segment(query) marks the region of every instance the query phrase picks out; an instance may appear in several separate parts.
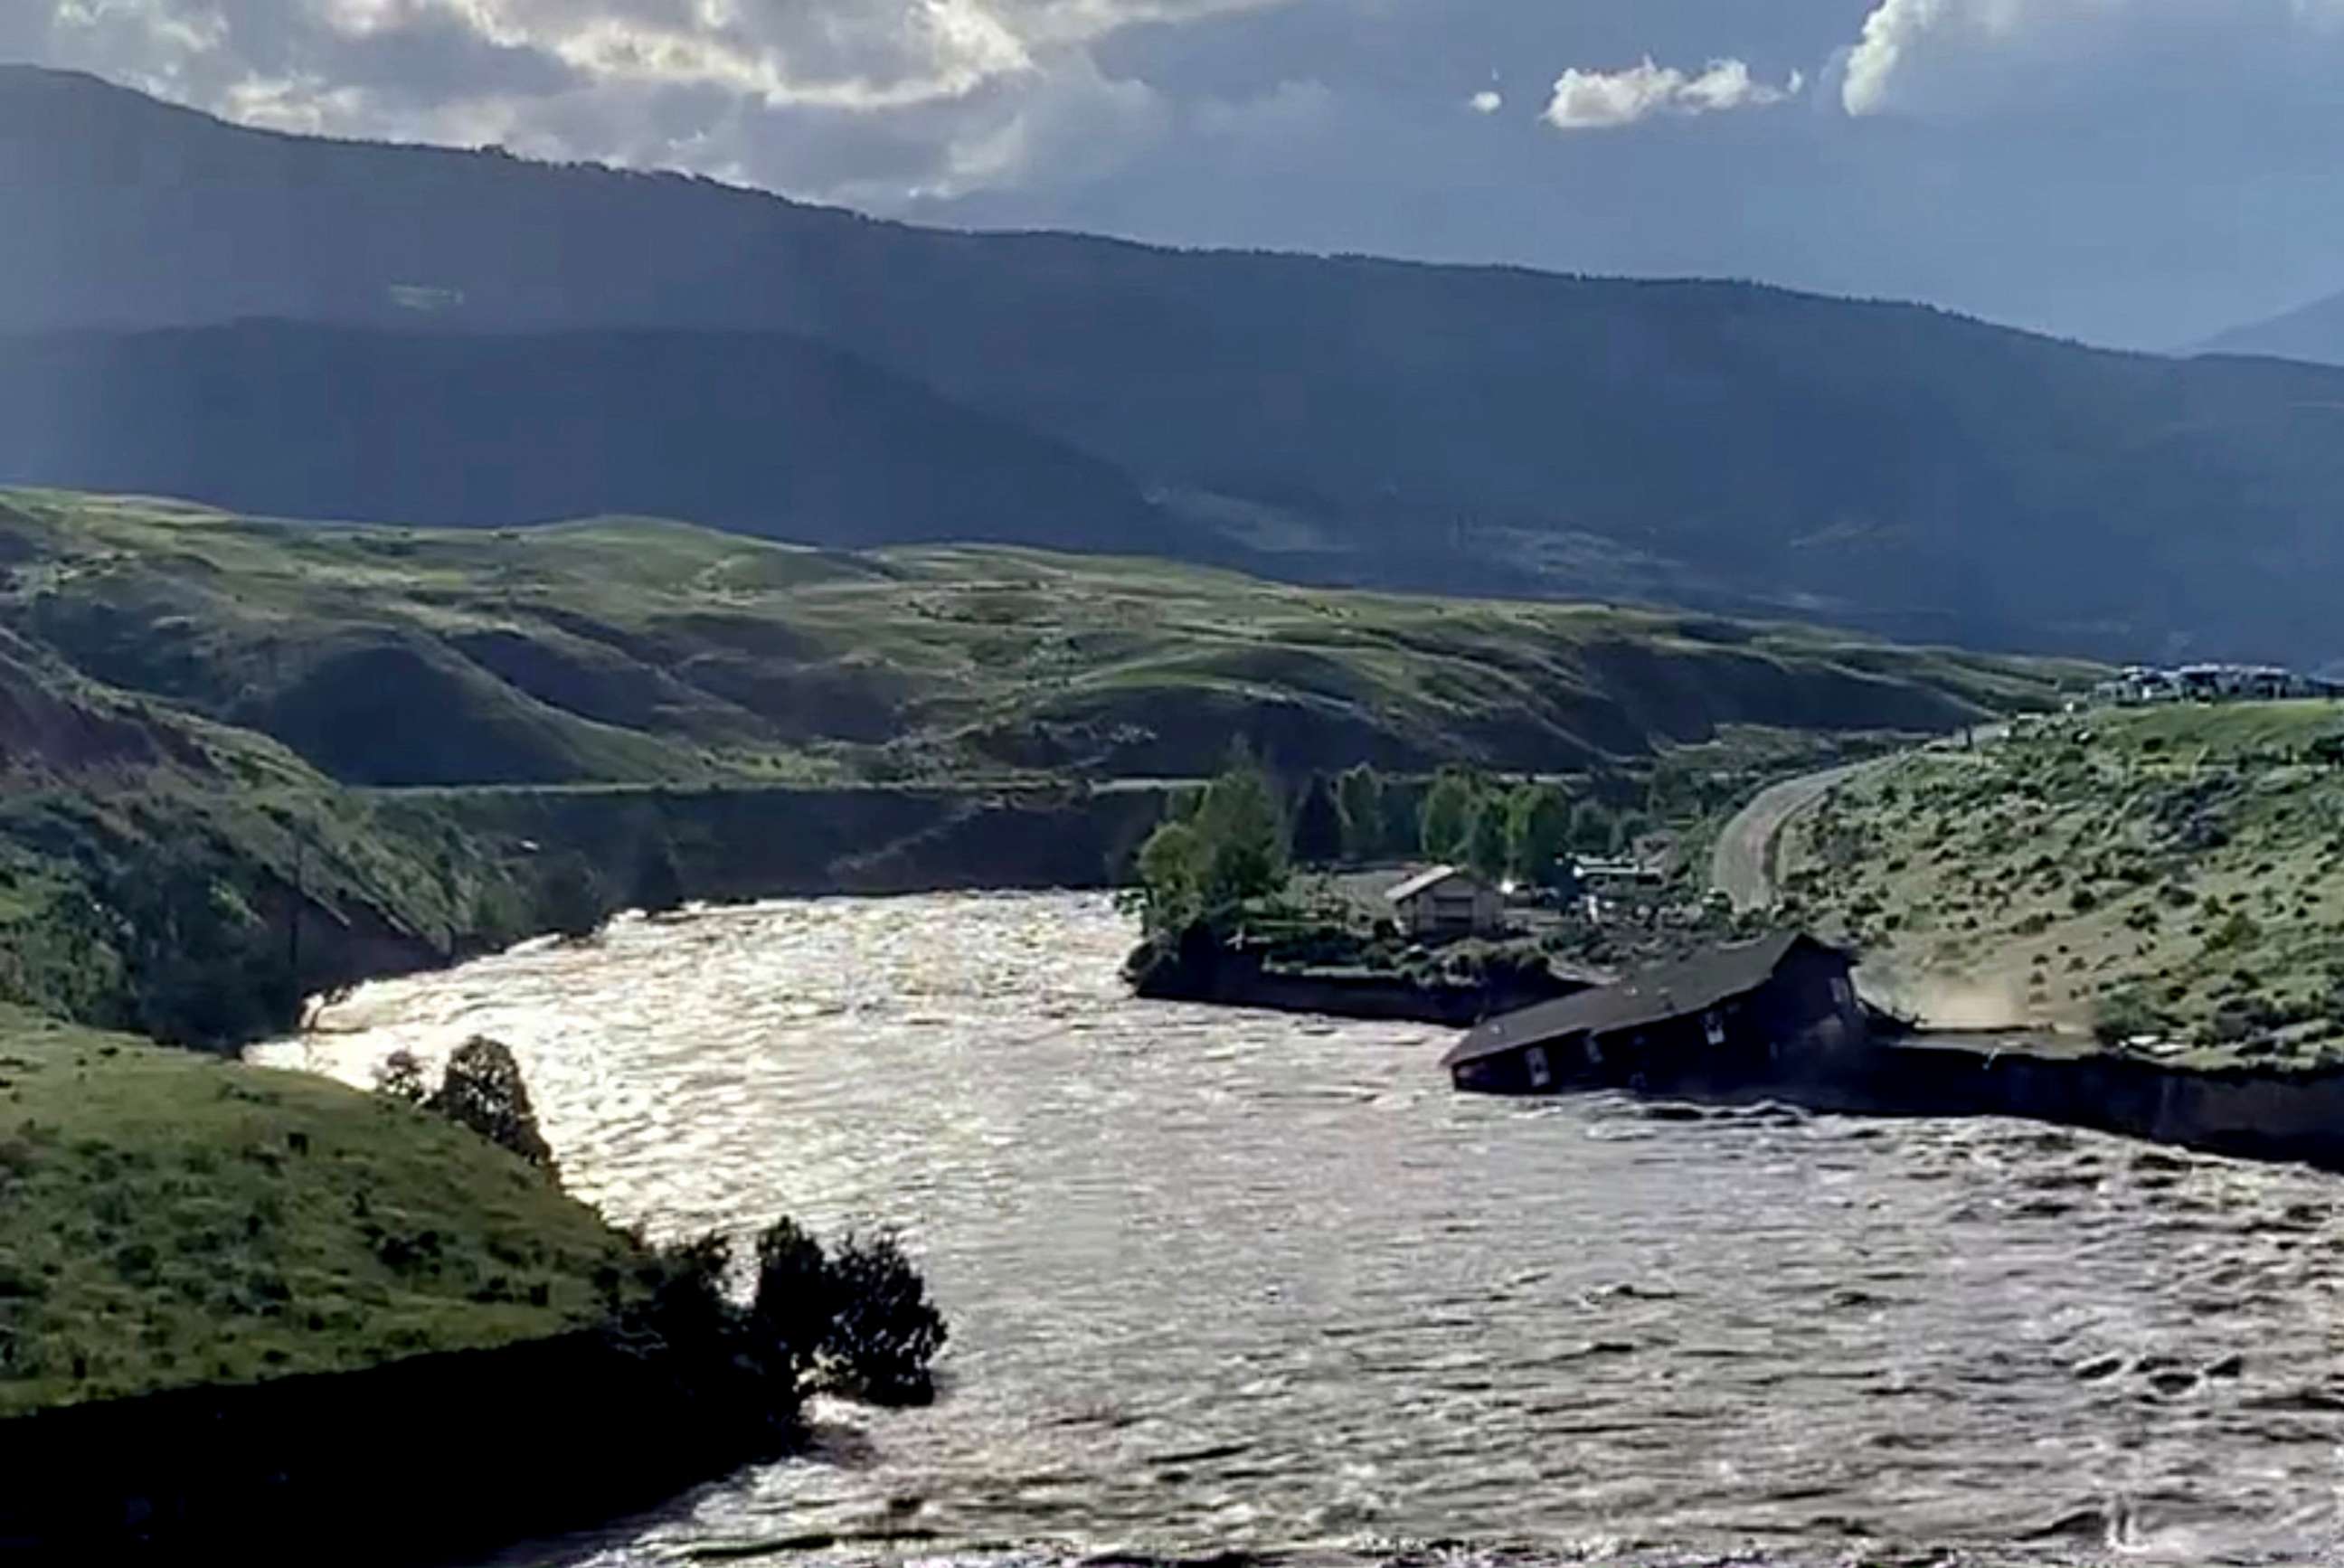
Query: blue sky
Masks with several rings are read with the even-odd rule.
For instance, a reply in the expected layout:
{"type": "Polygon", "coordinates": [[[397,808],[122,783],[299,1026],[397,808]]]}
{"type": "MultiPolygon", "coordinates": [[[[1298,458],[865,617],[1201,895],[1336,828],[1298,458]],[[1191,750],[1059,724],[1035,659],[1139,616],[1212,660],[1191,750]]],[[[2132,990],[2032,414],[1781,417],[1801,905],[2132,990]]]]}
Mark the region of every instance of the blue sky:
{"type": "Polygon", "coordinates": [[[1176,243],[1363,251],[1610,273],[1751,277],[1840,293],[1915,298],[2101,342],[2169,348],[2344,286],[2344,0],[10,0],[0,14],[0,56],[82,67],[251,123],[682,168],[890,215],[970,226],[1075,227],[1176,243]]]}

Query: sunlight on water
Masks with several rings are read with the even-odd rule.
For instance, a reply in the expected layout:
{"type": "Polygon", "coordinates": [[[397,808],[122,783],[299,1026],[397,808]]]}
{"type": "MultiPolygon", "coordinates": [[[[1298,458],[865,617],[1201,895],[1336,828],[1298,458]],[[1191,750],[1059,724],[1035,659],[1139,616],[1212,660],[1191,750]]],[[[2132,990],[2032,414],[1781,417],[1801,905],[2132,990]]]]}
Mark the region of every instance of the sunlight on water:
{"type": "Polygon", "coordinates": [[[1521,1104],[1455,1098],[1435,1066],[1444,1032],[1136,1003],[1115,979],[1130,932],[1102,898],[1022,895],[790,902],[620,926],[589,946],[537,945],[446,974],[371,985],[327,1010],[318,1035],[255,1054],[363,1083],[395,1047],[436,1057],[477,1032],[515,1047],[572,1188],[618,1219],[664,1235],[796,1215],[816,1225],[896,1224],[923,1257],[955,1332],[939,1406],[895,1415],[825,1403],[816,1454],[733,1478],[655,1519],[513,1560],[627,1565],[729,1555],[1066,1562],[1105,1552],[1279,1553],[1294,1561],[1879,1561],[1866,1543],[1946,1544],[1979,1563],[2336,1561],[2344,1469],[2344,1242],[2329,1179],[2015,1124],[1884,1123],[1761,1111],[1681,1116],[1607,1099],[1521,1104]]]}

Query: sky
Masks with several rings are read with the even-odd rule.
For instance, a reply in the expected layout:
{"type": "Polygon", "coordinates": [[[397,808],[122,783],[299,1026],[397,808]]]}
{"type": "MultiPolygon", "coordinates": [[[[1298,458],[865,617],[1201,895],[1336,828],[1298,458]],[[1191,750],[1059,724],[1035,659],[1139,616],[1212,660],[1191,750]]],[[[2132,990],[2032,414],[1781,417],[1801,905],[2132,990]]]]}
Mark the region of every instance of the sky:
{"type": "Polygon", "coordinates": [[[888,216],[960,226],[1071,228],[1183,245],[1352,251],[1612,274],[1751,278],[1840,294],[1915,299],[2096,342],[2171,349],[2344,287],[2344,0],[0,0],[0,56],[81,68],[250,124],[681,169],[888,216]]]}

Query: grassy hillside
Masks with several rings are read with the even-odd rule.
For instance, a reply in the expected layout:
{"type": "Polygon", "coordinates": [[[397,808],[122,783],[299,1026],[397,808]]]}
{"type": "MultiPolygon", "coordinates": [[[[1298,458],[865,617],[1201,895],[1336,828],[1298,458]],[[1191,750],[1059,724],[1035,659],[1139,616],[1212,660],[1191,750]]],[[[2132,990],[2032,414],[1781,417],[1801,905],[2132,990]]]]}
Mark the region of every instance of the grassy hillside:
{"type": "Polygon", "coordinates": [[[1785,852],[1796,901],[1829,932],[1851,934],[1866,950],[1873,982],[1943,1022],[2047,1023],[2121,1039],[2145,1037],[2271,1058],[2344,1054],[2344,772],[2313,759],[2318,742],[2344,734],[2344,704],[2319,702],[2125,711],[2036,723],[2000,746],[1921,754],[1862,776],[1795,826],[1785,852]]]}
{"type": "Polygon", "coordinates": [[[1403,769],[1461,761],[1513,770],[1582,768],[1753,726],[1802,731],[1941,730],[1998,710],[2040,705],[2078,666],[1895,646],[1803,627],[1609,608],[1308,591],[1162,562],[959,545],[854,553],[773,545],[668,522],[615,520],[490,533],[389,528],[308,528],[147,501],[23,491],[0,497],[0,628],[79,678],[268,736],[337,781],[379,785],[998,777],[1026,772],[1189,776],[1212,771],[1237,733],[1289,768],[1339,767],[1364,759],[1403,769]]]}
{"type": "Polygon", "coordinates": [[[541,1172],[450,1122],[315,1077],[250,1068],[40,1019],[0,1007],[0,1193],[10,1219],[0,1238],[0,1417],[50,1404],[122,1396],[179,1385],[358,1368],[407,1354],[499,1345],[602,1320],[619,1273],[637,1259],[633,1247],[541,1172]]]}
{"type": "Polygon", "coordinates": [[[208,326],[269,317],[411,333],[563,334],[467,346],[445,339],[312,341],[272,326],[132,344],[99,338],[11,350],[10,363],[40,363],[7,441],[49,482],[179,485],[243,507],[444,521],[636,509],[850,544],[976,536],[1224,560],[1234,541],[1291,580],[1561,597],[1622,596],[1867,625],[1909,638],[2139,657],[2192,650],[2321,661],[2339,652],[2325,589],[2344,561],[2331,521],[2344,494],[2344,369],[2107,353],[1904,305],[1834,300],[1737,284],[1611,280],[1339,258],[1173,251],[1067,235],[969,235],[881,223],[686,178],[535,165],[496,154],[329,142],[240,129],[76,76],[0,72],[0,330],[208,326]],[[482,365],[484,397],[467,403],[419,365],[482,365]],[[704,332],[819,339],[727,349],[704,332]],[[423,439],[462,460],[443,473],[418,457],[423,439]],[[1137,491],[1158,498],[1161,523],[1131,514],[1137,491]],[[662,467],[652,440],[692,455],[662,467]]]}

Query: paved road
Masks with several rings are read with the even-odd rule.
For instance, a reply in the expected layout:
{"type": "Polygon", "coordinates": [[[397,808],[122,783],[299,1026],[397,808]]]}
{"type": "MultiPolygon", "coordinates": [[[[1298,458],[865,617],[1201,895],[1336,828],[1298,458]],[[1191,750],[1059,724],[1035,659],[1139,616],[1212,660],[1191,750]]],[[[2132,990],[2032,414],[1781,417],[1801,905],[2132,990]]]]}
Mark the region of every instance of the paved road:
{"type": "Polygon", "coordinates": [[[1726,894],[1737,910],[1768,907],[1776,901],[1772,850],[1783,828],[1795,816],[1814,805],[1840,784],[1865,770],[1882,765],[1887,758],[1841,766],[1786,780],[1761,791],[1724,826],[1713,848],[1711,878],[1713,887],[1726,894]]]}
{"type": "MultiPolygon", "coordinates": [[[[1769,907],[1781,896],[1775,879],[1774,847],[1784,826],[1841,784],[1864,773],[1886,766],[1911,754],[1904,752],[1788,779],[1759,793],[1725,825],[1713,851],[1711,886],[1726,894],[1736,910],[1769,907]]],[[[1972,746],[1943,755],[1975,757],[1975,749],[2000,742],[2009,733],[2006,723],[1976,728],[1971,735],[1972,746]]]]}

